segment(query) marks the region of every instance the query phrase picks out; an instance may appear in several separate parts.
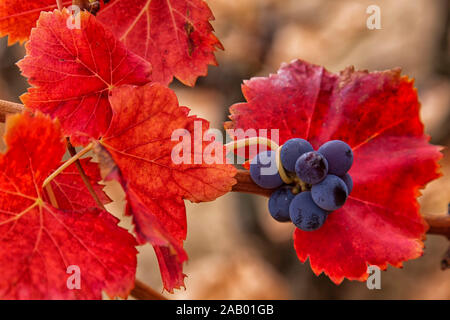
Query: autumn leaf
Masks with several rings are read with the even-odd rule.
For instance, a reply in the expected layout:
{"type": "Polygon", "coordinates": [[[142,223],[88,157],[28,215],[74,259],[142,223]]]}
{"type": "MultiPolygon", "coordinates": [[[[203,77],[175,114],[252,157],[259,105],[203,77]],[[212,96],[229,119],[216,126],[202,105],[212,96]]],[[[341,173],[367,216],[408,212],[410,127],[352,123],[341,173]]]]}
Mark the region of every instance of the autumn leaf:
{"type": "MultiPolygon", "coordinates": [[[[185,1],[181,0],[111,0],[106,7],[102,7],[98,15],[98,19],[113,31],[114,35],[124,43],[127,48],[149,61],[154,66],[153,75],[153,80],[166,84],[170,83],[174,76],[186,85],[193,86],[199,76],[206,76],[208,65],[218,65],[214,53],[216,49],[223,49],[222,45],[214,34],[210,22],[214,17],[206,2],[202,0],[185,1]]],[[[56,2],[52,0],[36,0],[32,1],[4,0],[0,3],[0,36],[9,35],[9,45],[18,41],[22,43],[29,38],[31,29],[35,26],[41,11],[50,11],[56,8],[56,2]]],[[[63,1],[64,6],[70,6],[73,1],[63,1]]]]}
{"type": "MultiPolygon", "coordinates": [[[[17,42],[23,43],[24,41],[28,40],[31,30],[35,26],[41,11],[48,11],[56,9],[57,5],[55,0],[35,0],[31,1],[15,0],[0,0],[0,37],[9,36],[8,41],[8,45],[11,45],[17,42]]],[[[63,1],[63,5],[68,6],[73,2],[70,0],[68,1],[63,1]]]]}
{"type": "Polygon", "coordinates": [[[126,230],[117,226],[118,220],[107,212],[96,209],[87,209],[74,211],[57,209],[44,200],[44,192],[42,185],[46,177],[58,167],[65,151],[65,147],[59,124],[41,114],[33,115],[26,113],[9,117],[7,121],[7,132],[5,138],[8,148],[5,154],[0,154],[0,299],[101,299],[102,289],[110,296],[126,297],[133,287],[136,268],[136,258],[135,239],[126,230]],[[81,289],[70,289],[70,266],[79,267],[81,289]]]}
{"type": "Polygon", "coordinates": [[[224,164],[206,164],[204,159],[197,160],[202,155],[208,146],[217,146],[211,154],[221,161],[225,161],[224,146],[218,142],[196,142],[193,134],[200,134],[202,138],[209,127],[208,121],[189,115],[189,108],[180,107],[173,91],[157,83],[140,87],[130,86],[123,86],[113,90],[110,100],[114,113],[110,128],[95,149],[102,165],[103,175],[120,181],[127,195],[129,213],[133,215],[137,235],[140,242],[149,242],[153,244],[158,257],[165,288],[170,292],[183,285],[182,262],[188,258],[181,246],[186,237],[186,219],[184,199],[196,202],[211,201],[230,191],[234,182],[235,170],[233,166],[224,164]],[[193,137],[186,144],[192,148],[187,161],[176,165],[172,157],[172,150],[182,142],[171,140],[172,134],[177,130],[183,131],[184,137],[193,137]]]}
{"type": "Polygon", "coordinates": [[[379,72],[356,71],[350,67],[338,74],[334,74],[321,67],[298,60],[282,66],[278,73],[265,78],[254,78],[244,83],[242,90],[248,102],[234,105],[230,108],[232,121],[225,124],[225,128],[257,129],[279,129],[280,144],[293,137],[308,139],[316,150],[324,142],[337,139],[347,142],[353,148],[354,162],[350,174],[355,182],[352,193],[343,207],[329,215],[323,227],[313,232],[306,232],[296,228],[294,236],[295,246],[299,259],[304,262],[309,258],[312,269],[317,276],[324,271],[337,285],[345,278],[362,281],[367,278],[367,265],[377,265],[384,270],[390,264],[399,268],[404,261],[422,256],[424,234],[428,227],[419,213],[419,206],[416,199],[424,185],[439,176],[437,161],[442,157],[438,147],[430,145],[419,117],[419,103],[413,81],[401,75],[398,69],[379,72]]]}
{"type": "Polygon", "coordinates": [[[108,99],[108,95],[114,87],[124,84],[143,84],[149,82],[151,67],[149,63],[130,52],[88,12],[80,13],[80,29],[71,29],[67,27],[67,21],[71,15],[65,8],[64,11],[42,12],[36,28],[32,30],[30,41],[26,44],[27,56],[22,60],[18,64],[24,76],[28,77],[29,83],[34,86],[21,98],[26,107],[43,112],[59,119],[65,134],[71,136],[71,141],[75,144],[85,144],[92,138],[97,139],[106,131],[110,123],[112,112],[108,99]]]}
{"type": "Polygon", "coordinates": [[[133,215],[133,220],[138,241],[142,244],[147,242],[152,244],[158,261],[163,282],[164,287],[168,292],[173,293],[173,289],[178,289],[184,286],[184,279],[186,275],[183,272],[183,264],[188,258],[183,246],[187,231],[186,212],[183,200],[175,198],[159,198],[149,195],[140,197],[130,185],[129,181],[125,180],[123,176],[118,179],[124,187],[127,197],[127,204],[126,215],[133,215]]]}
{"type": "MultiPolygon", "coordinates": [[[[52,189],[59,205],[59,209],[75,211],[98,206],[87,189],[75,164],[72,164],[51,181],[52,189]]],[[[88,179],[100,201],[104,204],[109,204],[111,200],[102,189],[105,187],[98,182],[102,179],[100,173],[98,163],[92,162],[90,158],[85,158],[80,160],[80,163],[88,179]]],[[[50,202],[46,194],[44,194],[45,200],[50,203],[50,202]]]]}
{"type": "Polygon", "coordinates": [[[217,48],[223,49],[222,45],[213,33],[213,29],[209,21],[214,19],[213,15],[207,4],[202,0],[114,0],[98,13],[98,19],[111,28],[113,32],[125,45],[130,50],[151,62],[153,69],[153,80],[166,84],[170,83],[174,76],[186,85],[193,86],[198,76],[206,76],[208,65],[217,65],[214,52],[217,48]]]}

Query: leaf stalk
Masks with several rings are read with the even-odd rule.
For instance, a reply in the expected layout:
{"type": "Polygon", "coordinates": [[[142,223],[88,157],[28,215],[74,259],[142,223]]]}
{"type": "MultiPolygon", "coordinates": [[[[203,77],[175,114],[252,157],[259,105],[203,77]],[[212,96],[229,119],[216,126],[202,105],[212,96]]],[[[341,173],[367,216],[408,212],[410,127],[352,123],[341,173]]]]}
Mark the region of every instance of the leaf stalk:
{"type": "Polygon", "coordinates": [[[65,162],[56,170],[49,176],[44,180],[42,187],[44,188],[54,179],[62,172],[68,167],[71,165],[87,153],[92,150],[93,146],[93,143],[91,143],[88,145],[82,150],[71,158],[65,162]]]}
{"type": "MultiPolygon", "coordinates": [[[[89,180],[89,179],[83,168],[79,159],[76,159],[75,164],[79,173],[80,176],[87,189],[99,208],[105,211],[107,211],[104,205],[98,196],[89,180]]],[[[77,153],[75,149],[71,143],[69,138],[67,138],[67,146],[68,150],[72,157],[76,157],[77,153]]]]}

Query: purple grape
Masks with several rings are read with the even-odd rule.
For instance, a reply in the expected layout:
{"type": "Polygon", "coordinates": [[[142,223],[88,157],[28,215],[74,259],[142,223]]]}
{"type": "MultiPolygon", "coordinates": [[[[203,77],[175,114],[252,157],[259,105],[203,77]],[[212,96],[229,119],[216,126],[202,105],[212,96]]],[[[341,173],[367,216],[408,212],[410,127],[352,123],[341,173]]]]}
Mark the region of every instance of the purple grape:
{"type": "Polygon", "coordinates": [[[290,205],[289,209],[290,217],[295,226],[300,229],[304,231],[313,231],[318,229],[322,226],[326,219],[328,213],[324,210],[317,206],[312,199],[311,192],[305,191],[295,196],[290,205]]]}
{"type": "Polygon", "coordinates": [[[318,152],[325,156],[328,162],[329,168],[328,172],[335,175],[339,176],[343,176],[351,168],[353,161],[353,154],[352,150],[349,145],[344,142],[340,140],[333,140],[325,143],[318,149],[318,152]]]}
{"type": "Polygon", "coordinates": [[[274,191],[270,196],[268,205],[269,207],[269,211],[272,217],[276,220],[280,222],[285,222],[290,221],[289,211],[289,207],[292,200],[295,196],[292,192],[292,186],[283,186],[274,191]]]}
{"type": "Polygon", "coordinates": [[[295,170],[295,164],[298,158],[305,153],[309,152],[314,150],[310,143],[303,139],[299,138],[295,138],[289,140],[284,143],[281,149],[280,154],[281,162],[284,168],[289,171],[294,172],[295,170]]]}
{"type": "Polygon", "coordinates": [[[272,151],[265,151],[260,153],[254,157],[250,164],[250,174],[253,181],[262,188],[269,189],[277,188],[283,184],[283,182],[278,172],[276,161],[276,152],[272,151]]]}
{"type": "Polygon", "coordinates": [[[318,184],[312,186],[311,190],[311,194],[312,198],[316,205],[323,209],[327,211],[333,211],[338,209],[344,205],[348,196],[348,191],[347,187],[345,183],[342,179],[337,176],[333,175],[328,175],[323,181],[318,184]]]}
{"type": "Polygon", "coordinates": [[[295,171],[298,177],[304,182],[308,184],[314,184],[318,183],[323,180],[326,176],[328,172],[328,165],[327,161],[324,156],[319,153],[315,151],[304,153],[296,162],[295,167],[295,171]]]}
{"type": "Polygon", "coordinates": [[[344,174],[346,175],[340,177],[344,182],[346,185],[348,190],[348,194],[350,194],[353,188],[353,181],[349,173],[344,174]]]}

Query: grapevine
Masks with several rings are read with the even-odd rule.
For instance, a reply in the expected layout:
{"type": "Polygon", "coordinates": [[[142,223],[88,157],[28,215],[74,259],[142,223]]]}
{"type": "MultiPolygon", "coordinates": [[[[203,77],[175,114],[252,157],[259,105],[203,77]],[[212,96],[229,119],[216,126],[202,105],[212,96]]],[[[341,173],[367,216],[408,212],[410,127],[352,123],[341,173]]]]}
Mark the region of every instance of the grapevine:
{"type": "Polygon", "coordinates": [[[350,67],[338,74],[301,60],[282,65],[278,73],[245,81],[242,90],[247,101],[230,106],[230,121],[223,124],[232,141],[226,144],[218,139],[206,141],[211,128],[208,120],[192,115],[188,107],[180,106],[176,94],[169,86],[175,78],[187,86],[194,86],[199,76],[206,76],[208,65],[217,65],[215,51],[223,47],[210,24],[213,14],[204,0],[181,1],[80,1],[47,0],[43,1],[0,1],[0,36],[9,36],[9,44],[26,42],[26,56],[17,64],[31,86],[21,97],[22,104],[0,100],[0,121],[6,123],[6,151],[0,155],[0,232],[5,235],[0,240],[0,299],[101,299],[103,291],[110,297],[165,300],[163,295],[136,278],[137,247],[147,243],[153,246],[159,265],[164,290],[170,293],[185,287],[183,266],[189,257],[183,245],[187,235],[185,200],[195,203],[213,201],[231,191],[269,197],[267,211],[277,222],[295,224],[294,248],[301,263],[308,260],[315,275],[324,273],[337,285],[345,279],[363,281],[367,279],[366,265],[402,267],[402,262],[422,256],[425,234],[436,234],[450,238],[450,214],[436,216],[420,213],[417,198],[422,187],[439,176],[440,147],[430,145],[419,116],[420,105],[413,82],[396,69],[379,72],[357,71],[350,67]],[[125,194],[126,206],[123,214],[132,217],[133,230],[123,229],[105,205],[111,202],[100,181],[117,181],[125,194]],[[245,153],[244,171],[228,162],[229,156],[243,149],[245,153]],[[278,137],[255,134],[241,138],[237,131],[254,130],[277,130],[278,137]],[[67,280],[69,270],[81,270],[81,279],[67,280]],[[338,245],[330,248],[317,248],[321,240],[338,245]],[[45,269],[45,286],[37,280],[40,269],[45,269]],[[389,183],[377,179],[384,174],[389,175],[389,183]],[[375,163],[372,157],[379,152],[381,160],[375,163]]]}

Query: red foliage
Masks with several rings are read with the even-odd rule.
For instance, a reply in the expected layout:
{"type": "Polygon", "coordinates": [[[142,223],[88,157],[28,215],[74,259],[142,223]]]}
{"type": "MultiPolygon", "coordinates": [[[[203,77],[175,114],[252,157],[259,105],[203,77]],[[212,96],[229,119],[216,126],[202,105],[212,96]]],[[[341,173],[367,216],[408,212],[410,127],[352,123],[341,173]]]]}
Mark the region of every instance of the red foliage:
{"type": "Polygon", "coordinates": [[[117,226],[118,220],[106,212],[95,209],[87,209],[74,211],[57,209],[44,200],[43,180],[58,167],[65,150],[59,125],[41,114],[33,115],[26,113],[10,117],[7,122],[7,131],[5,139],[8,147],[7,153],[0,155],[0,254],[0,298],[5,299],[100,299],[103,289],[111,296],[126,297],[133,286],[136,268],[136,257],[135,240],[127,231],[117,226]],[[69,289],[67,285],[68,276],[67,268],[72,265],[79,266],[81,273],[81,289],[77,290],[69,289]]]}
{"type": "MultiPolygon", "coordinates": [[[[201,136],[210,127],[208,122],[194,116],[188,116],[189,108],[180,107],[173,91],[160,84],[149,84],[141,87],[125,86],[114,89],[110,100],[114,113],[111,126],[96,148],[102,166],[103,174],[120,181],[127,195],[129,213],[133,215],[139,242],[149,242],[154,245],[161,267],[165,288],[170,291],[183,285],[184,276],[181,271],[181,264],[187,258],[181,246],[186,236],[186,219],[183,198],[194,202],[211,201],[230,191],[234,182],[235,170],[233,166],[224,164],[206,164],[203,159],[200,164],[196,164],[196,157],[203,154],[208,142],[201,142],[198,146],[193,138],[189,143],[193,154],[189,156],[190,163],[175,164],[172,159],[172,149],[181,142],[171,140],[172,134],[175,130],[185,130],[185,134],[194,137],[194,127],[199,126],[201,136]]],[[[223,145],[216,143],[218,149],[224,151],[223,145]]],[[[225,162],[225,151],[220,159],[225,162]]]]}
{"type": "MultiPolygon", "coordinates": [[[[203,124],[202,133],[208,129],[208,122],[188,115],[188,108],[179,107],[174,94],[160,85],[147,86],[142,89],[114,89],[123,84],[143,84],[153,81],[168,84],[174,76],[191,86],[199,75],[206,75],[208,64],[216,64],[214,50],[222,45],[213,34],[209,20],[214,19],[206,3],[200,0],[167,2],[158,0],[146,1],[114,0],[101,10],[98,19],[86,12],[81,13],[81,29],[67,29],[68,11],[42,12],[26,46],[27,56],[17,64],[33,86],[21,98],[26,107],[43,112],[59,119],[64,133],[75,144],[85,144],[91,140],[102,138],[95,149],[102,160],[102,167],[117,168],[115,177],[122,183],[127,195],[127,212],[133,216],[139,241],[153,243],[161,267],[165,288],[170,291],[183,285],[182,263],[188,258],[182,247],[186,234],[186,217],[183,199],[199,202],[212,200],[230,190],[235,172],[233,166],[196,164],[190,165],[174,165],[170,158],[170,149],[178,143],[170,140],[171,130],[183,128],[193,130],[193,121],[198,120],[203,124]],[[141,103],[139,95],[159,98],[147,103],[141,103]],[[167,142],[159,144],[147,139],[159,139],[159,135],[166,135],[167,142]],[[108,97],[112,92],[116,107],[112,110],[108,97]],[[122,91],[135,97],[131,104],[122,91]],[[157,66],[150,79],[151,61],[157,66]],[[118,113],[109,130],[113,111],[118,113]],[[136,125],[136,119],[153,116],[136,125]],[[129,51],[127,47],[149,61],[143,59],[129,51]],[[104,26],[112,27],[114,35],[104,26]]],[[[86,207],[95,206],[80,178],[70,179],[77,171],[73,164],[50,183],[62,210],[83,211],[86,207]]],[[[54,3],[42,4],[21,4],[16,9],[27,14],[9,15],[11,3],[0,12],[19,23],[26,18],[28,23],[22,24],[20,40],[25,40],[41,10],[54,8],[54,3]]],[[[109,201],[98,184],[99,176],[93,164],[82,161],[96,191],[104,201],[109,201]]],[[[11,41],[19,30],[7,30],[11,41]]]]}
{"type": "Polygon", "coordinates": [[[428,227],[419,213],[416,198],[424,185],[439,176],[437,161],[442,157],[438,147],[429,144],[419,117],[419,102],[412,81],[400,75],[400,69],[381,72],[354,71],[351,67],[338,74],[330,73],[322,67],[299,61],[281,67],[277,74],[266,78],[254,78],[244,83],[242,90],[248,102],[234,105],[230,109],[232,122],[225,124],[226,128],[280,129],[280,144],[293,137],[308,139],[316,149],[327,140],[339,139],[348,143],[354,151],[354,163],[350,173],[354,181],[354,188],[344,207],[330,214],[323,227],[315,232],[305,232],[297,228],[294,235],[296,252],[303,263],[309,257],[312,269],[317,275],[324,271],[336,284],[344,279],[363,280],[367,278],[367,265],[377,265],[385,269],[388,263],[398,267],[406,260],[416,258],[422,254],[424,233],[428,227]]]}
{"type": "MultiPolygon", "coordinates": [[[[129,49],[147,60],[154,66],[153,75],[153,80],[166,84],[170,83],[174,76],[186,85],[193,86],[199,76],[206,76],[208,65],[218,65],[213,52],[217,49],[223,49],[222,45],[214,34],[210,21],[215,18],[204,0],[111,0],[105,8],[104,4],[97,15],[99,20],[112,30],[115,36],[129,49]]],[[[0,1],[0,37],[9,35],[9,45],[18,41],[23,42],[29,39],[31,29],[35,26],[41,11],[50,11],[56,8],[56,0],[35,0],[31,1],[11,0],[0,1]]],[[[72,5],[72,1],[63,1],[64,6],[72,5]]]]}
{"type": "MultiPolygon", "coordinates": [[[[2,0],[0,3],[0,37],[9,35],[8,42],[9,46],[17,42],[21,43],[29,39],[31,29],[35,26],[41,11],[49,11],[57,8],[55,0],[35,0],[31,1],[15,0],[2,0]]],[[[71,4],[72,0],[67,0],[62,3],[66,6],[71,4]]]]}
{"type": "Polygon", "coordinates": [[[224,49],[213,33],[213,29],[209,22],[214,18],[212,13],[207,4],[202,0],[193,0],[189,1],[181,0],[114,0],[98,13],[98,19],[106,25],[111,27],[115,35],[132,51],[151,62],[153,69],[153,80],[166,84],[170,83],[174,76],[187,85],[193,86],[198,76],[206,76],[208,65],[218,65],[214,56],[216,48],[224,49]]]}
{"type": "Polygon", "coordinates": [[[84,144],[91,138],[99,138],[109,127],[112,112],[108,100],[108,95],[114,87],[124,84],[143,84],[150,81],[151,65],[147,62],[130,52],[90,14],[86,12],[80,13],[81,29],[68,29],[66,23],[70,13],[65,9],[61,12],[56,10],[51,13],[43,12],[26,46],[27,56],[18,63],[24,76],[28,77],[30,82],[34,87],[30,88],[21,98],[26,107],[39,110],[60,120],[65,134],[72,136],[71,141],[76,144],[84,144]]]}
{"type": "MultiPolygon", "coordinates": [[[[172,155],[174,148],[181,142],[172,140],[173,131],[184,129],[183,137],[194,136],[198,125],[201,137],[210,126],[206,120],[189,115],[189,108],[179,106],[175,94],[165,86],[175,78],[192,87],[199,76],[206,75],[208,65],[216,65],[215,50],[222,47],[211,26],[212,13],[204,0],[112,0],[100,10],[97,18],[85,11],[80,14],[80,29],[67,28],[68,10],[48,12],[57,6],[54,0],[17,1],[3,0],[0,4],[0,36],[9,35],[9,44],[30,39],[26,46],[27,56],[17,64],[32,86],[21,98],[27,108],[40,111],[60,120],[55,122],[40,113],[26,113],[8,118],[6,140],[9,150],[0,156],[0,298],[37,299],[99,299],[103,289],[111,296],[126,297],[133,285],[136,266],[136,241],[127,231],[117,226],[117,219],[97,208],[73,164],[51,182],[58,208],[52,206],[42,184],[46,177],[59,167],[64,150],[63,135],[69,136],[74,144],[93,142],[105,179],[117,179],[125,190],[127,201],[126,213],[132,216],[139,243],[152,243],[158,259],[165,288],[170,292],[184,285],[183,263],[188,259],[183,247],[187,229],[184,199],[194,202],[211,201],[231,190],[236,170],[227,164],[210,164],[198,159],[211,144],[206,142],[187,141],[192,151],[189,163],[174,164],[172,155]],[[78,265],[82,273],[82,290],[67,289],[68,265],[78,265]]],[[[419,117],[419,102],[412,82],[397,70],[370,73],[349,68],[338,74],[330,73],[322,67],[298,61],[282,67],[278,74],[246,81],[242,88],[247,102],[231,106],[231,121],[224,127],[238,129],[280,129],[280,143],[294,137],[306,138],[316,148],[328,140],[339,139],[348,143],[354,151],[354,164],[350,172],[354,181],[353,191],[344,207],[330,215],[322,228],[313,232],[294,231],[296,253],[303,263],[309,258],[312,269],[317,275],[324,271],[336,284],[344,279],[365,280],[367,264],[377,265],[384,269],[390,264],[399,267],[403,261],[421,256],[426,225],[419,213],[416,199],[420,188],[439,175],[437,162],[441,156],[438,148],[429,144],[419,117]]],[[[97,165],[85,159],[80,161],[101,201],[109,201],[98,182],[101,178],[97,165]]],[[[222,144],[213,143],[216,159],[226,160],[222,144]]]]}

